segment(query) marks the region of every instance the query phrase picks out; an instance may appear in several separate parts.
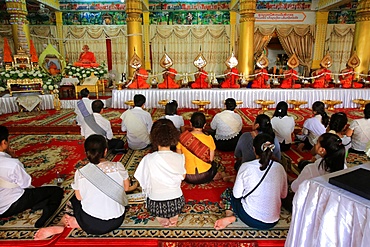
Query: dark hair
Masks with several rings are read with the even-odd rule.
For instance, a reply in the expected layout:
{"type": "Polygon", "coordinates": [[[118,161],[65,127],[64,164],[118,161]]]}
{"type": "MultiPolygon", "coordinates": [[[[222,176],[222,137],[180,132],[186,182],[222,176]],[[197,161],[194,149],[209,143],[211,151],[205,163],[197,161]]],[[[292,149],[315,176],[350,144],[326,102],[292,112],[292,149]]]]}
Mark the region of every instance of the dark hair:
{"type": "Polygon", "coordinates": [[[322,118],[321,122],[326,128],[328,125],[329,121],[329,117],[325,111],[325,105],[324,103],[320,101],[315,101],[312,106],[312,110],[316,112],[316,115],[319,114],[323,117],[322,118]]]}
{"type": "Polygon", "coordinates": [[[339,112],[334,114],[333,114],[330,119],[329,125],[329,129],[334,131],[337,133],[342,132],[345,127],[348,121],[348,119],[345,113],[343,112],[339,112]]]}
{"type": "Polygon", "coordinates": [[[206,123],[206,118],[204,114],[200,112],[194,112],[191,117],[190,123],[191,122],[193,128],[203,128],[206,123]]]}
{"type": "Polygon", "coordinates": [[[159,146],[165,147],[174,146],[178,143],[180,133],[176,128],[171,120],[165,119],[160,119],[155,122],[154,123],[151,129],[150,135],[150,139],[153,147],[155,149],[159,146]]]}
{"type": "Polygon", "coordinates": [[[261,133],[256,136],[253,140],[253,145],[255,152],[260,158],[259,162],[261,165],[260,170],[265,170],[269,164],[270,161],[272,157],[274,144],[274,138],[270,135],[265,133],[261,133]]]}
{"type": "Polygon", "coordinates": [[[235,99],[231,98],[227,98],[225,101],[226,109],[229,110],[233,111],[236,107],[236,103],[235,99]]]}
{"type": "Polygon", "coordinates": [[[370,117],[370,103],[368,103],[365,105],[364,112],[364,117],[365,119],[369,119],[370,117]]]}
{"type": "Polygon", "coordinates": [[[89,91],[87,88],[85,88],[81,90],[80,93],[81,97],[88,97],[90,92],[89,91]]]}
{"type": "Polygon", "coordinates": [[[259,128],[258,126],[257,130],[263,133],[269,134],[270,135],[274,138],[275,138],[275,134],[274,134],[270,119],[270,117],[265,114],[260,114],[256,116],[255,124],[259,124],[259,128]]]}
{"type": "Polygon", "coordinates": [[[321,147],[323,147],[326,151],[326,153],[319,165],[319,167],[321,167],[326,171],[331,173],[332,172],[338,171],[344,169],[345,153],[346,151],[341,139],[336,135],[331,133],[324,133],[319,137],[318,142],[319,142],[321,147]]]}
{"type": "Polygon", "coordinates": [[[84,145],[86,155],[89,161],[94,164],[98,164],[100,163],[100,159],[104,158],[105,151],[107,148],[107,142],[105,137],[101,135],[100,135],[95,134],[91,135],[85,140],[84,145]]]}
{"type": "Polygon", "coordinates": [[[136,94],[134,97],[134,105],[138,107],[141,107],[146,101],[146,99],[144,95],[140,94],[136,94]]]}
{"type": "Polygon", "coordinates": [[[172,100],[168,102],[165,106],[165,114],[168,115],[173,115],[177,114],[177,112],[178,104],[176,100],[172,100]]]}
{"type": "Polygon", "coordinates": [[[104,107],[104,103],[100,100],[96,100],[92,102],[92,111],[95,113],[100,113],[101,111],[104,107]]]}
{"type": "Polygon", "coordinates": [[[2,125],[0,125],[0,143],[4,140],[8,141],[9,133],[9,131],[7,127],[2,125]]]}
{"type": "Polygon", "coordinates": [[[288,108],[288,104],[284,101],[280,101],[277,105],[275,111],[273,115],[273,117],[277,117],[282,118],[285,116],[287,116],[288,108]]]}

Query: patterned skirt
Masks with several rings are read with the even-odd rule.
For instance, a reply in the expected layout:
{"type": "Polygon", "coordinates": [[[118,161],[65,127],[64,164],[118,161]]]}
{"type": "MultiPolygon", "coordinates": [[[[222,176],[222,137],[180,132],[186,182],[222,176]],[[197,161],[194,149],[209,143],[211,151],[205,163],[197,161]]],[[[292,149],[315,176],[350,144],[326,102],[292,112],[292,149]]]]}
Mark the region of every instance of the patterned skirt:
{"type": "Polygon", "coordinates": [[[184,196],[175,199],[163,201],[157,201],[147,198],[147,209],[152,216],[164,218],[170,218],[175,216],[181,213],[182,209],[185,204],[184,196]]]}

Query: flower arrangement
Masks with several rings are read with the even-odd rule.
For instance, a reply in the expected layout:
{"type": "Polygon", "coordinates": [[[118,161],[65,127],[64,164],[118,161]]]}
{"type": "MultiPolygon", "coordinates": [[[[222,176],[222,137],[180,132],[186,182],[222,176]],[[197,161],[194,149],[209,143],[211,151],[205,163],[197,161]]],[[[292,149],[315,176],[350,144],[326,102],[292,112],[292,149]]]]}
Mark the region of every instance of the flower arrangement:
{"type": "Polygon", "coordinates": [[[43,89],[47,91],[51,91],[58,88],[58,83],[59,83],[61,79],[61,75],[59,75],[53,76],[47,73],[42,70],[34,68],[35,69],[24,69],[26,70],[15,68],[13,68],[10,70],[0,72],[0,91],[5,91],[7,87],[7,80],[11,79],[15,80],[20,79],[42,79],[43,83],[43,89]]]}
{"type": "Polygon", "coordinates": [[[71,65],[73,64],[68,64],[65,68],[64,72],[64,76],[69,77],[69,76],[79,78],[77,79],[82,80],[86,78],[91,76],[92,73],[99,78],[101,78],[105,75],[107,74],[107,69],[105,65],[106,64],[101,65],[97,67],[92,68],[78,67],[71,65]]]}

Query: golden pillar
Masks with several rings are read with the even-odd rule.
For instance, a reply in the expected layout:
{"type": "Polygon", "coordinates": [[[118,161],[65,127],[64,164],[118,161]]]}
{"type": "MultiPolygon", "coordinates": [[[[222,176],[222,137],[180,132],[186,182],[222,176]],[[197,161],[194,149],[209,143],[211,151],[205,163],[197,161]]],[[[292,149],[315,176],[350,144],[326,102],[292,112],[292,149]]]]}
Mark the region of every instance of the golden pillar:
{"type": "Polygon", "coordinates": [[[145,65],[145,69],[151,71],[150,51],[150,39],[149,20],[149,11],[143,13],[143,19],[144,43],[145,65]]]}
{"type": "Polygon", "coordinates": [[[368,73],[370,62],[370,47],[369,43],[370,39],[370,0],[359,0],[356,15],[356,19],[354,39],[352,47],[352,51],[355,50],[360,60],[360,66],[355,68],[355,72],[366,74],[368,73]]]}
{"type": "Polygon", "coordinates": [[[26,0],[6,0],[7,13],[9,13],[10,17],[9,21],[12,27],[13,38],[14,42],[14,47],[16,50],[21,46],[23,50],[25,50],[28,55],[30,54],[29,50],[30,44],[30,40],[29,23],[26,17],[28,13],[26,5],[26,0]]]}
{"type": "Polygon", "coordinates": [[[65,58],[68,63],[67,58],[65,52],[63,40],[63,25],[62,16],[62,12],[58,11],[56,13],[55,11],[56,22],[56,26],[58,42],[59,53],[65,58]]]}
{"type": "MultiPolygon", "coordinates": [[[[127,22],[127,33],[128,37],[127,48],[128,59],[130,60],[134,54],[135,51],[142,61],[144,61],[142,41],[142,20],[141,16],[142,12],[142,4],[141,0],[127,0],[126,4],[127,22]]],[[[135,70],[128,65],[128,78],[132,78],[134,71],[135,70]]]]}
{"type": "Polygon", "coordinates": [[[237,14],[235,10],[235,7],[237,3],[237,0],[231,0],[230,3],[230,46],[229,50],[234,52],[235,54],[236,50],[236,29],[237,14]]]}
{"type": "Polygon", "coordinates": [[[328,18],[328,12],[316,12],[316,30],[314,48],[314,52],[312,65],[312,69],[316,69],[320,68],[320,63],[324,55],[324,49],[325,45],[326,33],[328,18]]]}
{"type": "Polygon", "coordinates": [[[239,46],[238,54],[238,58],[239,64],[238,63],[239,72],[248,75],[253,74],[254,70],[254,27],[255,17],[254,17],[256,10],[256,0],[240,0],[240,35],[238,44],[239,46]]]}

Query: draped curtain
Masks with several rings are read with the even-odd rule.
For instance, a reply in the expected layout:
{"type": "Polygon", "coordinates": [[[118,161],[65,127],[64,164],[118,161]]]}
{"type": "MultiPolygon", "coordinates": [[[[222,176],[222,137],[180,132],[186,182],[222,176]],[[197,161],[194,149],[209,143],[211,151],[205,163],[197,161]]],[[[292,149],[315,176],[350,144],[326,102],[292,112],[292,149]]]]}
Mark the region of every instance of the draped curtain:
{"type": "Polygon", "coordinates": [[[338,73],[347,66],[346,64],[351,55],[352,44],[354,36],[355,28],[355,24],[329,24],[327,27],[326,39],[325,44],[325,51],[330,51],[330,55],[333,61],[333,66],[330,68],[333,73],[338,73]]]}
{"type": "Polygon", "coordinates": [[[229,26],[223,26],[219,25],[211,26],[193,26],[189,25],[179,26],[170,26],[150,25],[150,31],[151,37],[150,37],[152,57],[152,68],[153,74],[159,74],[163,69],[160,65],[160,61],[165,52],[170,56],[174,63],[173,67],[181,74],[188,73],[192,73],[198,70],[194,67],[193,62],[201,50],[203,55],[207,61],[207,65],[205,69],[208,73],[213,72],[217,75],[222,74],[226,67],[223,62],[229,57],[231,52],[229,49],[230,33],[229,26]]]}
{"type": "Polygon", "coordinates": [[[106,38],[111,39],[112,49],[112,70],[116,71],[119,73],[127,71],[127,52],[126,45],[127,47],[126,34],[126,26],[121,26],[95,25],[93,26],[63,26],[63,35],[65,38],[66,57],[72,62],[77,61],[82,50],[83,45],[89,45],[90,51],[94,53],[98,64],[107,64],[107,57],[106,38]]]}
{"type": "Polygon", "coordinates": [[[261,53],[264,48],[266,48],[274,32],[276,32],[280,42],[284,50],[290,58],[294,53],[297,55],[300,65],[304,67],[305,75],[308,75],[310,68],[312,60],[312,56],[314,39],[314,25],[299,24],[301,25],[260,25],[256,26],[255,30],[254,47],[255,56],[261,53]]]}
{"type": "Polygon", "coordinates": [[[56,38],[57,35],[56,26],[51,26],[53,25],[48,26],[44,25],[30,25],[29,28],[30,28],[30,32],[31,38],[34,44],[37,54],[40,55],[44,50],[48,44],[51,44],[58,49],[58,41],[56,38]]]}

